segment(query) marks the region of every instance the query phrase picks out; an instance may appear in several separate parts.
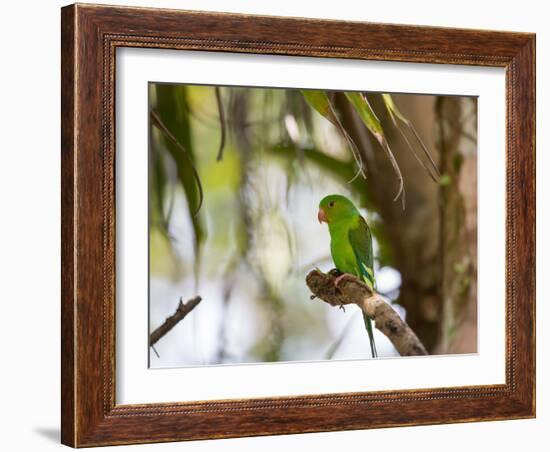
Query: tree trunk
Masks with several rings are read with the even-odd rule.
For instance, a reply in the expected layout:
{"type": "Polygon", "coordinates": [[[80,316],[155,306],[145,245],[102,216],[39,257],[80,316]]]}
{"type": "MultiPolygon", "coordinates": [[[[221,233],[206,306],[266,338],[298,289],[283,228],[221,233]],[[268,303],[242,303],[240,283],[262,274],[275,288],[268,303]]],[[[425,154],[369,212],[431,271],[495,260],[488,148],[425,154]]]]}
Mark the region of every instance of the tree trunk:
{"type": "Polygon", "coordinates": [[[442,305],[442,315],[441,336],[435,351],[441,353],[466,353],[477,352],[477,151],[476,147],[477,101],[473,98],[446,97],[437,99],[436,110],[438,121],[438,147],[440,152],[442,173],[448,175],[441,187],[441,227],[442,305]]]}

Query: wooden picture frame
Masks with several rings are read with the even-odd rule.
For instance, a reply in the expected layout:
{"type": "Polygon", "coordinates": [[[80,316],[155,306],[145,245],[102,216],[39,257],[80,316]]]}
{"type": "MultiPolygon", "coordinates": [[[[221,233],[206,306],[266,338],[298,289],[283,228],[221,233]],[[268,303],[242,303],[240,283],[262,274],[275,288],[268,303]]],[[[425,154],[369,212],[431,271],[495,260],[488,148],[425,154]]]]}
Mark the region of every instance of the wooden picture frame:
{"type": "Polygon", "coordinates": [[[535,38],[534,34],[240,15],[76,4],[62,8],[62,343],[61,354],[62,416],[62,443],[75,447],[267,435],[535,417],[535,38]],[[506,384],[499,385],[335,394],[308,396],[119,406],[115,402],[115,133],[115,50],[120,47],[138,47],[409,62],[505,67],[506,73],[506,384]]]}

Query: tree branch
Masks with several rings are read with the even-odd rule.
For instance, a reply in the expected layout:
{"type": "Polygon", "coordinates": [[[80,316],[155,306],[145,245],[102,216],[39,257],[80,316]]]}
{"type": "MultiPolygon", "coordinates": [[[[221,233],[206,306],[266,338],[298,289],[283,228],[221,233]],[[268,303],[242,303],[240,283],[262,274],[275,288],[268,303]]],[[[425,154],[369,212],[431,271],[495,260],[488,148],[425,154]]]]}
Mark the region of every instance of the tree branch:
{"type": "Polygon", "coordinates": [[[178,323],[182,320],[200,303],[202,299],[199,295],[187,301],[184,305],[181,298],[180,299],[178,306],[174,314],[167,318],[162,325],[155,329],[150,335],[149,341],[149,345],[152,346],[160,339],[165,335],[178,323]]]}
{"type": "Polygon", "coordinates": [[[338,306],[350,304],[357,304],[367,316],[375,321],[375,326],[390,340],[401,356],[408,356],[427,355],[427,351],[416,335],[407,324],[397,313],[380,295],[371,292],[367,286],[351,275],[341,280],[336,288],[334,283],[336,278],[332,272],[326,274],[314,269],[306,276],[306,283],[314,296],[333,306],[338,306]]]}

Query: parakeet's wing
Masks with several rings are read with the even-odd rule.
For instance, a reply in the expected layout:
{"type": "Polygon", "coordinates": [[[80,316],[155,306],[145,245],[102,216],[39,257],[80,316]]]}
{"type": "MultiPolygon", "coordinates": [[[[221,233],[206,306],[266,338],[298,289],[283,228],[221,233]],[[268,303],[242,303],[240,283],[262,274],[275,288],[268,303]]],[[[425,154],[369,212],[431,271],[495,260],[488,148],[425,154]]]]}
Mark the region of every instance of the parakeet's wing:
{"type": "Polygon", "coordinates": [[[349,229],[349,240],[357,261],[359,271],[366,283],[370,285],[373,290],[375,287],[375,283],[373,263],[373,252],[371,231],[363,217],[359,217],[359,221],[357,226],[349,229]]]}

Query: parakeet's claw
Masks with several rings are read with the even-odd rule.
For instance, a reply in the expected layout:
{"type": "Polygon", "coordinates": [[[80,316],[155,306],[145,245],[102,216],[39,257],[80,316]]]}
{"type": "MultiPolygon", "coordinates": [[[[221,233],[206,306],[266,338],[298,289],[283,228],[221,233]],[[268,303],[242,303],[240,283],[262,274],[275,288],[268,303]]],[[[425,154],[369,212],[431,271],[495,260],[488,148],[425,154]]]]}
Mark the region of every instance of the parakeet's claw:
{"type": "Polygon", "coordinates": [[[328,274],[334,277],[337,277],[342,275],[344,273],[339,270],[335,268],[334,268],[328,272],[328,274]]]}
{"type": "Polygon", "coordinates": [[[339,309],[343,310],[345,313],[345,307],[342,303],[339,307],[339,309]]]}

